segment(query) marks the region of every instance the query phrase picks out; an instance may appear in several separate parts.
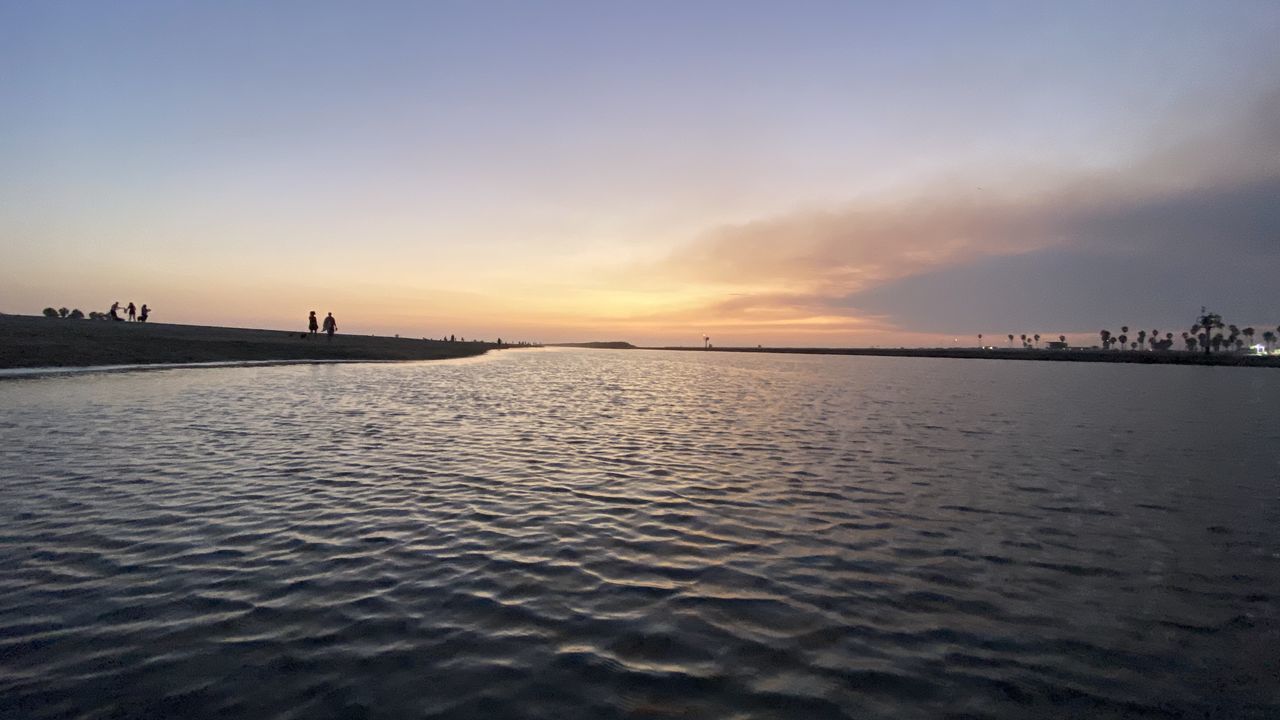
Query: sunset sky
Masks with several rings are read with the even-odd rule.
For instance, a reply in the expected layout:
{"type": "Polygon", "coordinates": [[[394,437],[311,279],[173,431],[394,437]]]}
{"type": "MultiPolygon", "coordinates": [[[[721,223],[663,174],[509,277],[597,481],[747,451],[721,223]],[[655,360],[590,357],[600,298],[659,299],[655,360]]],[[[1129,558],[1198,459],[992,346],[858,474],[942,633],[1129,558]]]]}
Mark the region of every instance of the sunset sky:
{"type": "Polygon", "coordinates": [[[883,2],[44,2],[0,0],[0,312],[36,314],[47,305],[103,310],[114,300],[149,303],[157,321],[281,328],[303,325],[308,310],[335,313],[343,331],[566,341],[624,339],[643,344],[754,344],[842,346],[972,344],[974,334],[1066,333],[1086,342],[1105,326],[1184,330],[1204,303],[1234,322],[1275,328],[1280,315],[1280,1],[883,2]]]}

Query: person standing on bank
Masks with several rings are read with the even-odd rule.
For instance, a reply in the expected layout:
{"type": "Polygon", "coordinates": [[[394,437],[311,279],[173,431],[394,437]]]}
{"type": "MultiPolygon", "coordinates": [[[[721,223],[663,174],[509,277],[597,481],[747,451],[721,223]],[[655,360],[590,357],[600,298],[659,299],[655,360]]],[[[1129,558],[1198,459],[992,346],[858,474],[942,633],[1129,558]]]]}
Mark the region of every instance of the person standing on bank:
{"type": "Polygon", "coordinates": [[[140,310],[139,321],[145,323],[148,318],[150,310],[144,302],[140,310]]]}
{"type": "Polygon", "coordinates": [[[329,342],[331,341],[336,331],[336,321],[331,312],[329,312],[323,323],[323,329],[327,334],[329,342]]]}
{"type": "Polygon", "coordinates": [[[318,321],[316,315],[316,313],[313,309],[310,313],[308,322],[309,334],[316,335],[318,331],[318,321]]]}
{"type": "Polygon", "coordinates": [[[136,306],[134,302],[130,301],[127,306],[128,321],[132,322],[136,321],[137,310],[136,306]]]}

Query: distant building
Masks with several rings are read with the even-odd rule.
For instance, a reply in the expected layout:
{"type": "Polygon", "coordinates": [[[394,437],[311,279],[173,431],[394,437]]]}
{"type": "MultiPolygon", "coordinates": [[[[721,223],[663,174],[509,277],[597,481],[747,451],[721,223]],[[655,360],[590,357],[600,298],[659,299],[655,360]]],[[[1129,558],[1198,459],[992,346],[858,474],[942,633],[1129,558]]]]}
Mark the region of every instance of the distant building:
{"type": "Polygon", "coordinates": [[[1057,350],[1064,350],[1068,349],[1068,343],[1060,341],[1046,341],[1046,349],[1057,350]]]}

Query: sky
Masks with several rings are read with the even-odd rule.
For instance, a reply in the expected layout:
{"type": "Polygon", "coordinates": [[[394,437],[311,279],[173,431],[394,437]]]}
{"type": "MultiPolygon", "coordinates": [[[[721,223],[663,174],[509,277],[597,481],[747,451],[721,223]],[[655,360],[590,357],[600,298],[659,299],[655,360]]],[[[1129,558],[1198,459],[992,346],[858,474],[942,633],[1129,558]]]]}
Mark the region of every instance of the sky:
{"type": "Polygon", "coordinates": [[[1243,327],[1280,325],[1280,5],[1273,0],[1073,2],[498,2],[85,2],[0,0],[0,312],[34,315],[47,305],[103,310],[114,300],[149,304],[155,321],[279,328],[302,327],[308,311],[332,312],[346,332],[563,341],[622,339],[645,345],[779,345],[783,346],[950,345],[1027,332],[1094,343],[1100,328],[1187,329],[1203,304],[1243,327]]]}

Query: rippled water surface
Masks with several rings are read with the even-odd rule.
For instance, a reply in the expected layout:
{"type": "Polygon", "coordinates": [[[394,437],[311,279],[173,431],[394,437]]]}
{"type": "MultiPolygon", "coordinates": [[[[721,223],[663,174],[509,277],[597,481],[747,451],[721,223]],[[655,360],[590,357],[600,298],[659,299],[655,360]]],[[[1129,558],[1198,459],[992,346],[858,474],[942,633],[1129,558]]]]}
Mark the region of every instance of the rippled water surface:
{"type": "Polygon", "coordinates": [[[1271,370],[914,359],[552,350],[508,352],[466,362],[177,370],[0,381],[0,718],[122,717],[409,718],[1279,717],[1280,698],[1280,374],[1271,370]]]}

